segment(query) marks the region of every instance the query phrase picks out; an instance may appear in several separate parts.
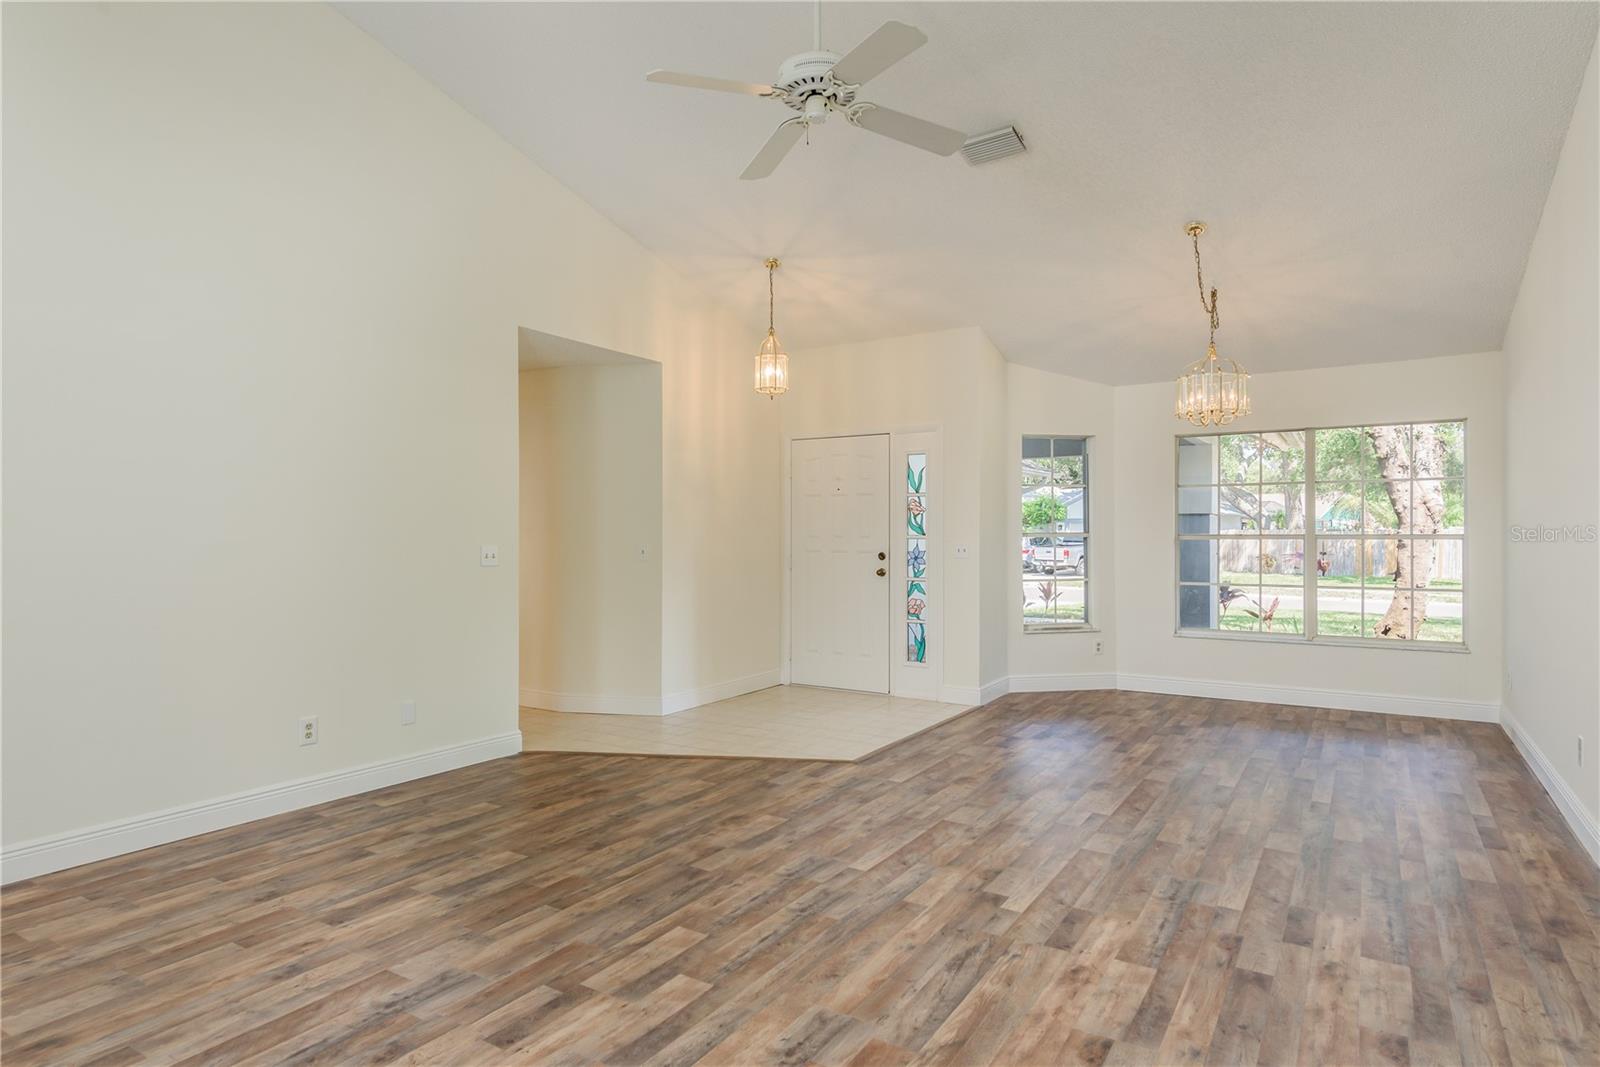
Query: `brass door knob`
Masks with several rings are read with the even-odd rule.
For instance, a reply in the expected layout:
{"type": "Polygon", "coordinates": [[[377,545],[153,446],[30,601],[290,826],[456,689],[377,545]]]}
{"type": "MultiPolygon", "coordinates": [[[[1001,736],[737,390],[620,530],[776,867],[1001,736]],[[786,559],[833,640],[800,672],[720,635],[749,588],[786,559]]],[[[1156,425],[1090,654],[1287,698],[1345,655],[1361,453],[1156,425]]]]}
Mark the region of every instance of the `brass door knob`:
{"type": "Polygon", "coordinates": [[[876,569],[876,575],[881,577],[886,576],[886,569],[881,567],[876,569]]]}

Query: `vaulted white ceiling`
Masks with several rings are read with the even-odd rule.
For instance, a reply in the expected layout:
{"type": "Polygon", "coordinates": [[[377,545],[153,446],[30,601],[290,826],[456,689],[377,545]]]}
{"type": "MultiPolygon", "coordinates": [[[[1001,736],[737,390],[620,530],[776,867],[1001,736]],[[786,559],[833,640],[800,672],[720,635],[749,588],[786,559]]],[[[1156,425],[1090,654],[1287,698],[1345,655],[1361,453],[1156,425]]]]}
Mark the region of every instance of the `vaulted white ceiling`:
{"type": "Polygon", "coordinates": [[[982,167],[930,155],[832,121],[763,182],[740,182],[738,174],[788,110],[773,101],[646,84],[642,75],[655,67],[767,82],[787,55],[812,48],[812,5],[783,3],[343,4],[346,15],[690,279],[765,325],[765,256],[780,256],[778,326],[790,350],[956,326],[980,325],[1009,360],[1116,384],[1166,379],[1204,350],[1205,329],[1184,222],[1204,218],[1207,283],[1221,288],[1219,348],[1259,372],[1498,349],[1596,31],[1596,4],[829,3],[823,6],[823,45],[843,52],[891,17],[922,28],[930,43],[863,89],[862,97],[974,133],[1014,123],[1029,152],[982,167]]]}

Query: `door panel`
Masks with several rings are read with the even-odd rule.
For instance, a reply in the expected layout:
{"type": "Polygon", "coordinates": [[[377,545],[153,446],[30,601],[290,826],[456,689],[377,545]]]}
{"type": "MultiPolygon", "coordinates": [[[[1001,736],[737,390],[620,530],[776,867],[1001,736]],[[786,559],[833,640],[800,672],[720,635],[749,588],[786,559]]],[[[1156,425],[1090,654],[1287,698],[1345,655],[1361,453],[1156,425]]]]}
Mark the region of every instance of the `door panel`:
{"type": "Polygon", "coordinates": [[[888,436],[862,436],[793,441],[791,456],[791,679],[794,683],[886,693],[889,687],[890,580],[876,572],[890,565],[877,557],[889,550],[888,436]]]}

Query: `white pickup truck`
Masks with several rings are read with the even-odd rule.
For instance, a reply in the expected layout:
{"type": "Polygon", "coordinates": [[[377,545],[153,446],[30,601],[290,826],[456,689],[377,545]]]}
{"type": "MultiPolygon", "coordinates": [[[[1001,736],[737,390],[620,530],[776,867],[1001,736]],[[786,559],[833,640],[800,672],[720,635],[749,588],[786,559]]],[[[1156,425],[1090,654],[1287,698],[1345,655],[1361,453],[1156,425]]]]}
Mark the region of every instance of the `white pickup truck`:
{"type": "Polygon", "coordinates": [[[1084,540],[1080,537],[1040,535],[1024,538],[1022,545],[1022,563],[1024,572],[1067,573],[1079,576],[1084,575],[1086,570],[1086,552],[1084,540]]]}

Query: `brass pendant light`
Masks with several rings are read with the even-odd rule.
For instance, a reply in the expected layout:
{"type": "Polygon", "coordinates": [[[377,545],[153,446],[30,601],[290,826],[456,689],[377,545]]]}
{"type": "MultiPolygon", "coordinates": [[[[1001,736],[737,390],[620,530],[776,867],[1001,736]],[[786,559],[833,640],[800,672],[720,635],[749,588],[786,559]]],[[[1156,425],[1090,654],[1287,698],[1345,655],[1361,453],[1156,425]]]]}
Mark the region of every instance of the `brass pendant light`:
{"type": "Polygon", "coordinates": [[[754,388],[757,393],[772,399],[788,390],[788,358],[775,332],[774,314],[773,275],[781,262],[775,258],[768,258],[763,262],[769,273],[769,330],[758,351],[755,362],[754,388]]]}
{"type": "Polygon", "coordinates": [[[1233,359],[1219,360],[1215,342],[1215,332],[1219,325],[1216,287],[1210,290],[1208,299],[1202,276],[1198,239],[1206,230],[1206,223],[1195,221],[1185,228],[1193,243],[1197,277],[1202,307],[1209,317],[1210,337],[1205,357],[1190,365],[1178,379],[1174,415],[1196,426],[1225,425],[1251,412],[1248,390],[1249,375],[1233,359]]]}

